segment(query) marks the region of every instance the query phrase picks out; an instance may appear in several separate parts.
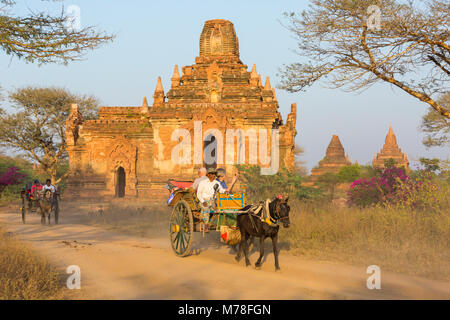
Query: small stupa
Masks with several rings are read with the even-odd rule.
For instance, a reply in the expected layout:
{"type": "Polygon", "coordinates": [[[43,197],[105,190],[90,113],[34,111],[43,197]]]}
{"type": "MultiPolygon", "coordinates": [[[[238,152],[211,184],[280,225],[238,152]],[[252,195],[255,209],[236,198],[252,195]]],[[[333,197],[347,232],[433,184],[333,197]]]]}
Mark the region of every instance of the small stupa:
{"type": "Polygon", "coordinates": [[[380,152],[375,154],[372,163],[373,167],[380,167],[384,168],[386,160],[393,159],[398,167],[402,167],[409,168],[409,163],[408,158],[406,154],[402,152],[397,143],[397,140],[392,127],[392,124],[390,124],[389,130],[386,136],[384,145],[380,152]]]}
{"type": "Polygon", "coordinates": [[[338,136],[337,135],[333,135],[330,143],[327,148],[325,157],[318,163],[318,167],[312,169],[311,176],[318,176],[327,173],[327,172],[332,173],[337,173],[341,167],[346,166],[352,164],[347,153],[347,156],[338,136]]]}

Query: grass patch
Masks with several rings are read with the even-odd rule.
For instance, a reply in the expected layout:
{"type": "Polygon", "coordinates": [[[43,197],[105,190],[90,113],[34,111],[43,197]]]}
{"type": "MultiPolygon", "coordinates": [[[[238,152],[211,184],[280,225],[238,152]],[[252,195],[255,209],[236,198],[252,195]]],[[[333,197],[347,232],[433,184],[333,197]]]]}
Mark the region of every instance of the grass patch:
{"type": "Polygon", "coordinates": [[[21,300],[44,299],[64,299],[64,292],[61,279],[59,273],[43,258],[35,253],[26,245],[13,237],[0,227],[0,300],[21,300]]]}
{"type": "Polygon", "coordinates": [[[307,203],[295,201],[291,203],[291,228],[280,231],[280,240],[288,249],[290,253],[315,259],[332,260],[365,266],[373,264],[380,266],[382,270],[387,270],[436,279],[450,280],[450,214],[448,210],[442,210],[437,212],[415,211],[397,209],[375,208],[361,209],[344,207],[340,208],[330,204],[307,203]]]}

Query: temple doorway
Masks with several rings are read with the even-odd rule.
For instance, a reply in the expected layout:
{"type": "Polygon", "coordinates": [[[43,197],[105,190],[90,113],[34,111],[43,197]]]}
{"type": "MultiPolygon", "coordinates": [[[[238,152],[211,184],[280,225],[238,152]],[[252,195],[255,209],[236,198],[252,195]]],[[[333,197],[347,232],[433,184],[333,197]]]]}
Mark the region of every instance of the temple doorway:
{"type": "Polygon", "coordinates": [[[119,198],[121,198],[125,196],[126,176],[125,171],[123,167],[119,167],[116,172],[116,177],[115,192],[115,196],[119,198]]]}
{"type": "Polygon", "coordinates": [[[216,169],[217,167],[217,140],[215,136],[211,134],[207,136],[203,142],[203,164],[206,169],[212,168],[216,169]]]}

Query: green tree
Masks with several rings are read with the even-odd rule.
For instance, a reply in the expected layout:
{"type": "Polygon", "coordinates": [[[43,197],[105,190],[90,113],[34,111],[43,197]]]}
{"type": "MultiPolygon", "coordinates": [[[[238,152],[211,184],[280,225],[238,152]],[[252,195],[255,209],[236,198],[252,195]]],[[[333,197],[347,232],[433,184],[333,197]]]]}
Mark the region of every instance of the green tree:
{"type": "Polygon", "coordinates": [[[9,97],[18,112],[10,114],[0,108],[0,146],[7,147],[19,152],[39,165],[39,169],[57,184],[64,176],[58,175],[58,170],[67,158],[65,132],[65,123],[72,103],[77,103],[82,113],[88,117],[92,117],[96,114],[98,107],[98,102],[96,98],[91,96],[76,95],[62,88],[46,88],[26,87],[10,93],[9,97]]]}
{"type": "Polygon", "coordinates": [[[14,16],[10,13],[17,2],[13,0],[0,0],[0,47],[7,55],[11,55],[29,62],[38,62],[39,64],[54,63],[61,63],[66,64],[71,61],[82,59],[86,52],[94,49],[105,43],[112,41],[115,35],[109,35],[104,32],[96,31],[94,27],[90,26],[78,30],[74,30],[68,26],[68,22],[71,17],[67,16],[62,9],[61,15],[53,16],[42,12],[34,13],[32,12],[25,16],[14,16]]]}
{"type": "MultiPolygon", "coordinates": [[[[427,134],[424,139],[423,143],[427,148],[434,147],[438,147],[442,146],[445,147],[450,145],[450,120],[442,115],[430,107],[428,113],[423,116],[422,121],[421,127],[421,131],[427,134]]],[[[448,92],[440,97],[439,103],[445,107],[445,108],[449,109],[450,105],[450,92],[448,92]]]]}
{"type": "Polygon", "coordinates": [[[384,82],[397,87],[417,99],[427,104],[446,118],[450,118],[450,111],[435,99],[447,90],[450,71],[450,47],[448,41],[450,35],[448,28],[450,21],[450,7],[447,0],[431,0],[421,3],[414,1],[384,0],[311,0],[310,8],[300,13],[286,13],[287,28],[297,40],[297,54],[308,62],[285,65],[281,70],[281,87],[291,92],[298,92],[322,79],[328,78],[329,85],[334,88],[343,88],[349,91],[361,91],[379,82],[384,82]]]}
{"type": "Polygon", "coordinates": [[[430,159],[421,157],[419,160],[422,165],[424,166],[426,172],[427,171],[433,173],[435,173],[441,169],[440,166],[440,160],[436,158],[430,159]]]}
{"type": "Polygon", "coordinates": [[[395,159],[391,158],[384,160],[384,167],[387,168],[391,168],[395,167],[397,163],[396,163],[395,159]]]}
{"type": "Polygon", "coordinates": [[[340,178],[339,180],[338,174],[328,172],[319,176],[317,180],[318,184],[327,190],[329,194],[331,199],[333,199],[335,193],[336,187],[340,182],[340,178]]]}
{"type": "Polygon", "coordinates": [[[273,175],[260,175],[260,167],[255,165],[238,165],[236,166],[240,173],[246,194],[250,201],[258,201],[273,197],[279,194],[289,195],[291,198],[306,199],[314,198],[319,195],[319,192],[313,188],[302,186],[303,178],[294,172],[290,172],[285,168],[281,168],[277,174],[273,175]]]}
{"type": "Polygon", "coordinates": [[[361,173],[361,168],[357,165],[351,165],[349,166],[345,166],[340,169],[337,175],[339,182],[345,183],[352,182],[359,178],[361,173]]]}

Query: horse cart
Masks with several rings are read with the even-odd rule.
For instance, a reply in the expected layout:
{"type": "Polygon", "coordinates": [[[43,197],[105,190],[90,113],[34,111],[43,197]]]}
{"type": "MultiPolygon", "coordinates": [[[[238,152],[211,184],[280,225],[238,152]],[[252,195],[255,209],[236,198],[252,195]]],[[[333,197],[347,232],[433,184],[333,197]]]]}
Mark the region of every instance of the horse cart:
{"type": "MultiPolygon", "coordinates": [[[[189,255],[192,250],[192,242],[194,232],[205,232],[205,227],[203,221],[201,210],[201,205],[192,187],[192,182],[169,180],[168,185],[171,195],[168,201],[168,206],[173,208],[170,219],[169,230],[170,239],[173,251],[178,256],[183,257],[189,255]]],[[[246,205],[245,193],[224,194],[216,193],[216,199],[214,209],[210,214],[210,231],[218,231],[223,242],[230,245],[234,245],[240,243],[240,233],[236,225],[236,220],[237,216],[246,205]]]]}
{"type": "MultiPolygon", "coordinates": [[[[27,184],[21,191],[21,202],[20,211],[23,223],[26,224],[26,215],[34,213],[41,214],[40,201],[42,197],[42,192],[36,191],[32,193],[31,190],[31,184],[27,184]]],[[[54,213],[55,224],[58,224],[59,212],[59,203],[58,199],[59,195],[58,191],[51,196],[53,197],[52,202],[53,202],[52,209],[53,215],[54,213]]]]}
{"type": "Polygon", "coordinates": [[[22,220],[22,221],[25,225],[26,220],[26,216],[31,213],[35,213],[38,211],[39,205],[39,193],[37,192],[31,192],[31,184],[29,184],[23,188],[21,192],[21,205],[20,209],[22,220]]]}

